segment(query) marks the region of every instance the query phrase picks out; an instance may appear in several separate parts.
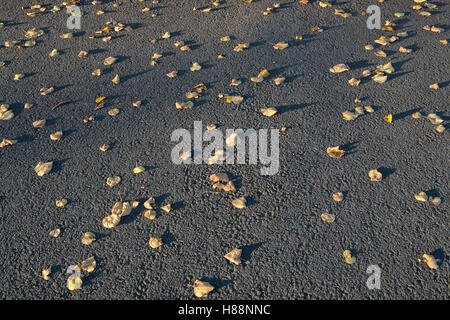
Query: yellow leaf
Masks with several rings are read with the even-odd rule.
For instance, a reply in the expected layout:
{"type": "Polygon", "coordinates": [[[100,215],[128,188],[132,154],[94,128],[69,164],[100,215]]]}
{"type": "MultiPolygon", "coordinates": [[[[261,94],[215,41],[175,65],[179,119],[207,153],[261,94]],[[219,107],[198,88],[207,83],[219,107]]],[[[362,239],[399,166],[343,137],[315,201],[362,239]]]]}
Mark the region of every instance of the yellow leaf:
{"type": "Polygon", "coordinates": [[[390,114],[386,116],[385,115],[384,119],[386,122],[391,123],[393,119],[393,118],[392,114],[390,114]]]}

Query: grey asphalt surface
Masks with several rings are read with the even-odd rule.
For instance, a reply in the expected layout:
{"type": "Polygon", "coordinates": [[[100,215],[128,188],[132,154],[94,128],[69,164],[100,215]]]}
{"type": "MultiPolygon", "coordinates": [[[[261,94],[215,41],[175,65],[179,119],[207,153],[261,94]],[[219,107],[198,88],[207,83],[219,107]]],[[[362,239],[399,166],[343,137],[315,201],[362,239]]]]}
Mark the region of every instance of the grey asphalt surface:
{"type": "Polygon", "coordinates": [[[82,29],[72,39],[62,40],[58,36],[67,32],[65,11],[45,13],[29,19],[20,8],[39,1],[5,1],[0,3],[0,21],[6,24],[0,31],[0,59],[7,62],[0,70],[0,103],[10,103],[16,117],[0,123],[0,138],[19,139],[19,144],[0,149],[0,299],[195,299],[190,285],[197,279],[208,281],[216,287],[207,299],[449,299],[448,229],[449,163],[448,130],[439,134],[428,120],[411,118],[412,112],[437,113],[448,120],[449,67],[448,47],[438,42],[448,38],[449,3],[439,0],[430,17],[421,17],[412,8],[413,0],[384,1],[334,1],[332,9],[320,8],[315,1],[307,6],[295,1],[278,1],[282,6],[266,17],[260,13],[275,2],[226,0],[209,14],[191,10],[208,6],[210,1],[162,1],[158,4],[122,1],[116,9],[109,0],[98,6],[83,5],[82,29]],[[195,120],[216,124],[220,128],[288,128],[280,134],[280,171],[275,176],[260,176],[259,165],[174,165],[169,157],[174,144],[169,138],[174,129],[192,127],[195,120]],[[118,199],[118,190],[127,202],[155,196],[159,206],[172,202],[174,213],[161,212],[153,222],[144,218],[142,205],[111,231],[102,227],[101,220],[118,199]],[[71,293],[66,287],[67,267],[94,255],[98,265],[93,273],[84,273],[82,289],[71,293]],[[390,60],[396,70],[383,85],[365,78],[357,88],[348,85],[347,80],[390,60]],[[367,29],[363,12],[371,3],[381,6],[382,19],[396,23],[395,33],[367,29]],[[87,39],[112,19],[133,27],[133,31],[114,34],[111,42],[87,39]],[[4,48],[4,41],[24,39],[24,31],[36,26],[46,31],[34,48],[4,48]],[[208,176],[221,170],[231,174],[238,190],[233,193],[213,192],[208,176]],[[176,110],[175,101],[183,101],[185,92],[202,81],[208,88],[190,110],[176,110]],[[343,121],[341,112],[356,108],[355,97],[377,110],[352,121],[343,121]],[[373,263],[381,268],[381,290],[368,290],[366,268],[373,263]],[[421,191],[439,194],[443,201],[438,207],[416,201],[412,195],[421,191]],[[373,43],[374,39],[406,30],[409,36],[382,48],[373,43]],[[243,264],[235,267],[222,257],[235,247],[243,248],[243,264]],[[56,161],[52,172],[39,178],[32,168],[40,161],[56,161]],[[329,158],[325,148],[339,145],[351,148],[342,159],[329,158]],[[426,252],[442,260],[437,271],[417,261],[426,252]],[[245,101],[236,106],[218,98],[219,93],[242,95],[245,101]],[[380,167],[386,177],[380,182],[370,182],[367,171],[380,167]],[[267,67],[271,77],[256,85],[248,80],[267,67]],[[242,210],[232,208],[231,199],[246,196],[249,208],[242,210]],[[164,244],[160,252],[147,246],[150,236],[162,237],[164,244]],[[338,63],[349,64],[351,71],[334,75],[327,70],[338,63]],[[81,244],[81,236],[88,231],[96,233],[98,240],[87,246],[81,244]],[[383,59],[363,48],[370,43],[389,54],[383,59]],[[263,107],[276,107],[281,114],[265,118],[258,110],[263,107]],[[344,263],[342,251],[351,249],[357,260],[352,266],[344,263]],[[112,189],[105,184],[107,176],[120,175],[122,182],[112,189]],[[107,96],[106,108],[93,112],[96,97],[107,96]],[[327,225],[319,216],[327,210],[336,216],[336,222],[327,225]],[[101,62],[108,56],[120,57],[119,62],[106,69],[101,62]],[[332,14],[335,7],[348,10],[353,16],[347,19],[332,14]],[[425,24],[445,28],[441,35],[421,29],[425,24]],[[183,40],[193,50],[183,53],[172,43],[183,40]],[[65,135],[60,141],[50,141],[49,134],[61,129],[65,135]],[[270,44],[285,41],[291,45],[283,51],[274,50],[270,44]],[[332,201],[331,193],[345,191],[345,199],[339,203],[332,201]],[[164,55],[155,67],[148,65],[155,51],[164,55]],[[250,42],[250,49],[234,53],[235,44],[250,42]],[[41,96],[38,89],[53,86],[57,89],[51,95],[41,96]],[[53,266],[50,281],[39,277],[46,267],[53,266]],[[50,107],[67,98],[74,101],[53,111],[50,107]],[[32,121],[47,119],[45,128],[33,129],[32,121]],[[56,208],[55,201],[64,197],[70,201],[65,208],[56,208]],[[137,162],[148,170],[137,176],[132,171],[137,162]],[[188,70],[194,60],[204,67],[196,73],[188,70]],[[232,77],[244,80],[239,87],[229,87],[232,77]],[[58,238],[49,237],[49,231],[56,228],[63,230],[58,238]],[[285,83],[277,87],[272,80],[280,76],[287,78],[285,83]],[[95,68],[106,70],[100,78],[90,75],[95,68]],[[47,56],[54,47],[63,53],[56,58],[47,56]],[[115,87],[110,81],[118,73],[123,81],[115,87]],[[174,80],[164,76],[173,69],[180,72],[174,80]],[[106,112],[116,106],[121,112],[111,118],[106,112]],[[398,52],[399,46],[414,49],[410,55],[398,52]],[[76,58],[81,49],[90,52],[86,59],[76,58]],[[139,110],[130,105],[137,100],[146,101],[139,110]],[[395,115],[392,124],[382,120],[387,113],[395,115]],[[95,115],[95,123],[83,124],[83,118],[95,115]],[[27,74],[20,82],[12,80],[15,73],[27,74]],[[98,146],[111,143],[111,149],[104,153],[98,146]],[[310,32],[315,25],[324,28],[322,33],[310,32]],[[394,12],[406,12],[405,18],[394,18],[394,12]],[[218,41],[225,35],[233,36],[230,42],[218,41]],[[435,91],[427,87],[438,82],[441,88],[435,91]],[[160,39],[165,32],[171,32],[171,39],[160,39]],[[153,8],[149,14],[140,12],[146,6],[153,8]],[[31,109],[22,109],[26,102],[35,104],[31,109]],[[101,16],[94,15],[99,8],[106,12],[101,16]],[[295,35],[303,35],[303,40],[295,41],[295,35]]]}

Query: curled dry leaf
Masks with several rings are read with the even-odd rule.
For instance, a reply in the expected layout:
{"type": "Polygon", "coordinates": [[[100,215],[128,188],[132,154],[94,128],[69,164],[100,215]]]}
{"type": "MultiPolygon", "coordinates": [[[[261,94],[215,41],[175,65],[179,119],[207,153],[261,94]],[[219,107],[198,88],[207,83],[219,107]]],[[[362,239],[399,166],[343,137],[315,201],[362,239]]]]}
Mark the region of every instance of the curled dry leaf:
{"type": "Polygon", "coordinates": [[[381,172],[377,171],[379,170],[373,169],[371,170],[370,170],[368,175],[369,175],[370,180],[373,181],[377,182],[382,180],[382,176],[381,172]]]}
{"type": "Polygon", "coordinates": [[[241,96],[228,96],[227,95],[226,100],[227,103],[238,104],[242,102],[244,98],[241,96]]]}
{"type": "Polygon", "coordinates": [[[244,49],[248,49],[250,45],[250,43],[241,43],[243,44],[239,44],[232,50],[236,52],[240,52],[244,50],[244,49]]]}
{"type": "Polygon", "coordinates": [[[273,46],[274,49],[277,50],[283,50],[289,46],[289,44],[285,42],[280,42],[274,45],[273,46]]]}
{"type": "Polygon", "coordinates": [[[156,204],[156,200],[152,197],[149,198],[149,199],[145,201],[143,205],[144,205],[145,208],[150,210],[155,208],[156,204]]]}
{"type": "Polygon", "coordinates": [[[108,216],[104,218],[103,217],[102,224],[104,228],[110,229],[116,227],[120,222],[120,218],[118,215],[112,214],[108,216]]]}
{"type": "Polygon", "coordinates": [[[156,218],[157,214],[158,213],[154,210],[149,209],[151,210],[146,210],[144,213],[144,217],[150,220],[154,220],[156,218]]]}
{"type": "Polygon", "coordinates": [[[120,176],[115,176],[111,177],[108,177],[106,182],[108,186],[113,187],[118,184],[121,180],[120,176]]]}
{"type": "Polygon", "coordinates": [[[428,197],[425,192],[419,192],[418,194],[414,194],[414,198],[419,201],[422,202],[426,202],[428,201],[428,197]]]}
{"type": "Polygon", "coordinates": [[[438,83],[434,83],[434,84],[429,85],[429,88],[434,90],[438,90],[439,88],[439,87],[438,83]]]}
{"type": "Polygon", "coordinates": [[[133,171],[134,174],[138,174],[142,173],[146,171],[144,167],[142,166],[138,166],[134,168],[133,171]]]}
{"type": "Polygon", "coordinates": [[[391,123],[392,123],[393,119],[393,115],[391,114],[388,115],[383,118],[386,122],[391,123]]]}
{"type": "Polygon", "coordinates": [[[337,159],[342,158],[344,156],[345,152],[344,150],[339,149],[339,146],[335,146],[337,147],[330,147],[326,150],[329,156],[337,159]]]}
{"type": "Polygon", "coordinates": [[[161,238],[151,237],[149,241],[149,244],[151,248],[156,249],[161,247],[163,243],[161,238]]]}
{"type": "Polygon", "coordinates": [[[344,258],[346,263],[349,264],[353,264],[356,260],[352,255],[350,251],[351,250],[345,250],[343,253],[344,258]]]}
{"type": "Polygon", "coordinates": [[[72,39],[73,35],[72,33],[66,33],[59,36],[61,37],[59,38],[64,39],[72,39]]]}
{"type": "Polygon", "coordinates": [[[46,120],[44,119],[42,120],[38,120],[33,122],[32,125],[35,128],[43,128],[45,126],[46,122],[46,120]]]}
{"type": "Polygon", "coordinates": [[[372,77],[372,79],[374,82],[382,84],[382,83],[386,82],[387,78],[387,76],[381,73],[382,74],[377,74],[372,77]]]}
{"type": "Polygon", "coordinates": [[[439,126],[435,127],[435,130],[440,133],[444,132],[446,128],[445,127],[444,125],[437,125],[439,126]]]}
{"type": "Polygon", "coordinates": [[[18,140],[11,140],[3,138],[3,139],[0,143],[0,148],[7,147],[5,146],[10,146],[14,145],[18,143],[18,140]]]}
{"type": "Polygon", "coordinates": [[[101,69],[96,69],[92,72],[92,76],[101,76],[101,69]]]}
{"type": "Polygon", "coordinates": [[[112,215],[116,215],[120,218],[121,218],[130,214],[132,209],[132,208],[129,202],[116,202],[111,210],[112,215]]]}
{"type": "Polygon", "coordinates": [[[334,200],[338,202],[340,202],[343,200],[344,194],[342,192],[339,192],[332,194],[333,201],[334,200]]]}
{"type": "Polygon", "coordinates": [[[202,68],[200,64],[196,62],[193,62],[192,66],[190,68],[191,71],[193,72],[201,70],[202,68]]]}
{"type": "Polygon", "coordinates": [[[242,249],[235,248],[224,256],[224,257],[232,263],[237,265],[241,264],[241,259],[242,249]]]}
{"type": "Polygon", "coordinates": [[[167,204],[167,205],[160,207],[160,209],[167,213],[170,213],[172,209],[171,204],[167,204]]]}
{"type": "Polygon", "coordinates": [[[84,232],[82,239],[81,238],[81,243],[85,245],[89,245],[96,240],[95,234],[91,232],[86,232],[85,234],[84,232]]]}
{"type": "Polygon", "coordinates": [[[269,117],[271,117],[277,114],[278,113],[277,109],[273,108],[274,107],[270,107],[268,108],[263,108],[260,110],[263,115],[269,117]]]}
{"type": "Polygon", "coordinates": [[[103,61],[103,63],[105,66],[109,66],[115,63],[118,59],[114,57],[111,56],[107,58],[103,61]]]}
{"type": "Polygon", "coordinates": [[[116,74],[114,78],[110,81],[112,81],[112,83],[116,85],[120,83],[120,78],[118,74],[116,74]]]}
{"type": "Polygon", "coordinates": [[[48,173],[52,170],[53,162],[38,162],[34,169],[38,176],[43,176],[48,173]]]}
{"type": "Polygon", "coordinates": [[[58,227],[57,229],[51,230],[49,233],[50,236],[56,238],[60,235],[61,230],[58,227]]]}
{"type": "Polygon", "coordinates": [[[57,131],[57,132],[50,134],[50,139],[54,141],[56,141],[60,140],[63,135],[63,132],[61,131],[57,131]]]}
{"type": "Polygon", "coordinates": [[[94,256],[88,258],[87,259],[82,261],[80,264],[80,268],[84,271],[90,272],[94,271],[94,270],[96,266],[96,262],[94,256]]]}
{"type": "Polygon", "coordinates": [[[322,213],[321,215],[321,219],[325,222],[329,223],[333,223],[335,220],[335,215],[333,214],[331,214],[327,212],[326,213],[322,213]]]}
{"type": "Polygon", "coordinates": [[[282,84],[285,80],[287,78],[281,77],[274,79],[275,84],[278,85],[282,84]]]}
{"type": "Polygon", "coordinates": [[[50,266],[49,268],[45,269],[42,270],[42,277],[44,280],[48,280],[50,279],[49,275],[50,277],[52,267],[50,266]]]}
{"type": "Polygon", "coordinates": [[[338,64],[329,69],[330,72],[335,73],[340,73],[345,72],[350,70],[350,67],[344,64],[338,64]]]}
{"type": "Polygon", "coordinates": [[[199,298],[206,298],[210,292],[214,290],[214,286],[212,286],[209,282],[197,280],[195,280],[193,285],[194,295],[199,298]]]}
{"type": "Polygon", "coordinates": [[[423,262],[425,262],[428,266],[429,268],[434,269],[438,269],[437,261],[434,256],[426,254],[423,254],[423,262]]]}
{"type": "Polygon", "coordinates": [[[104,152],[105,152],[109,149],[109,145],[105,144],[104,144],[98,148],[100,149],[100,150],[104,152]]]}
{"type": "Polygon", "coordinates": [[[138,100],[140,101],[137,101],[132,103],[133,107],[139,108],[141,106],[142,102],[143,101],[138,100]]]}
{"type": "Polygon", "coordinates": [[[433,125],[437,125],[442,123],[444,121],[441,117],[434,113],[431,113],[426,116],[426,117],[433,125]]]}
{"type": "Polygon", "coordinates": [[[56,206],[62,208],[64,208],[68,201],[66,200],[68,199],[62,198],[64,199],[56,200],[56,206]]]}
{"type": "Polygon", "coordinates": [[[348,82],[351,86],[358,86],[360,83],[362,81],[355,78],[351,78],[348,82]]]}
{"type": "Polygon", "coordinates": [[[235,208],[240,209],[245,209],[246,207],[246,201],[244,197],[239,197],[241,198],[234,199],[232,202],[232,204],[235,208]]]}

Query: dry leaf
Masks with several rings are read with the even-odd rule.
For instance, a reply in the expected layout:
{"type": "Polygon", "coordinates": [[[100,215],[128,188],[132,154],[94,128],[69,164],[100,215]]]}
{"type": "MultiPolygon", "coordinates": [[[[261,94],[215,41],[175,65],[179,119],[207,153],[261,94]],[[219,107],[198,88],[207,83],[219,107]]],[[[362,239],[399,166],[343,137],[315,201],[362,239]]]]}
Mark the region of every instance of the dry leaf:
{"type": "Polygon", "coordinates": [[[337,159],[342,158],[344,156],[345,152],[344,150],[339,149],[339,146],[335,146],[337,147],[330,147],[326,150],[329,156],[337,159]]]}
{"type": "Polygon", "coordinates": [[[150,220],[154,220],[156,218],[157,212],[154,210],[146,210],[144,213],[144,217],[150,220]]]}
{"type": "Polygon", "coordinates": [[[113,117],[117,115],[119,113],[119,109],[117,108],[113,108],[109,110],[108,109],[108,114],[113,117]]]}
{"type": "Polygon", "coordinates": [[[56,238],[60,235],[61,230],[58,227],[57,229],[51,230],[49,233],[50,236],[56,238]]]}
{"type": "Polygon", "coordinates": [[[353,264],[356,260],[353,256],[352,258],[351,252],[349,250],[345,250],[343,253],[344,259],[345,257],[345,262],[348,264],[353,264]]]}
{"type": "Polygon", "coordinates": [[[71,39],[73,35],[72,33],[66,33],[59,36],[61,37],[59,38],[64,39],[71,39]]]}
{"type": "Polygon", "coordinates": [[[102,223],[103,227],[110,229],[116,227],[120,222],[120,217],[117,215],[113,214],[103,218],[102,223]]]}
{"type": "Polygon", "coordinates": [[[81,243],[85,245],[89,245],[96,240],[95,234],[91,232],[86,232],[85,234],[84,232],[82,239],[81,238],[81,243]]]}
{"type": "Polygon", "coordinates": [[[264,108],[260,110],[263,115],[269,117],[271,117],[277,114],[278,112],[275,108],[271,107],[267,108],[264,108]]]}
{"type": "Polygon", "coordinates": [[[273,46],[274,49],[277,50],[283,50],[289,46],[289,44],[284,42],[280,42],[274,45],[273,46]]]}
{"type": "Polygon", "coordinates": [[[116,74],[116,76],[111,80],[113,84],[117,85],[118,84],[120,83],[120,78],[118,74],[116,74]]]}
{"type": "Polygon", "coordinates": [[[333,201],[334,200],[338,202],[341,202],[342,201],[344,196],[342,192],[339,192],[332,194],[333,201]]]}
{"type": "Polygon", "coordinates": [[[352,78],[347,82],[352,86],[358,86],[360,83],[362,81],[354,78],[352,78]]]}
{"type": "Polygon", "coordinates": [[[0,143],[0,148],[2,148],[7,146],[11,146],[17,144],[18,141],[16,140],[11,140],[3,138],[3,139],[0,143]]]}
{"type": "Polygon", "coordinates": [[[33,122],[32,125],[35,128],[43,128],[45,126],[46,122],[46,120],[44,119],[42,120],[38,120],[33,122]]]}
{"type": "Polygon", "coordinates": [[[62,208],[64,208],[68,201],[66,200],[68,199],[62,198],[64,199],[56,200],[56,206],[62,208]]]}
{"type": "Polygon", "coordinates": [[[350,70],[350,67],[344,64],[338,64],[329,69],[330,72],[335,73],[340,73],[345,72],[350,70]]]}
{"type": "Polygon", "coordinates": [[[417,194],[414,194],[414,198],[419,201],[422,202],[426,202],[428,201],[428,197],[425,192],[421,192],[417,194]]]}
{"type": "Polygon", "coordinates": [[[446,128],[445,127],[444,125],[437,125],[439,126],[435,127],[435,130],[440,133],[444,132],[446,128]]]}
{"type": "Polygon", "coordinates": [[[401,46],[399,48],[399,52],[408,54],[412,52],[412,49],[408,49],[401,46]]]}
{"type": "Polygon", "coordinates": [[[240,198],[235,199],[232,201],[232,205],[236,208],[241,209],[245,209],[246,207],[246,201],[244,197],[240,197],[240,198]]]}
{"type": "Polygon", "coordinates": [[[379,170],[373,169],[369,171],[369,177],[371,181],[373,181],[377,182],[382,180],[382,176],[381,172],[377,171],[379,170]]]}
{"type": "Polygon", "coordinates": [[[429,87],[430,89],[437,90],[439,89],[439,87],[438,83],[433,83],[435,84],[431,84],[429,87]]]}
{"type": "Polygon", "coordinates": [[[44,162],[39,162],[35,167],[34,169],[38,176],[43,176],[51,171],[53,164],[53,162],[48,162],[42,163],[44,162]]]}
{"type": "Polygon", "coordinates": [[[390,114],[386,116],[385,115],[384,119],[386,122],[391,123],[392,123],[393,118],[392,114],[390,114]]]}
{"type": "Polygon", "coordinates": [[[156,205],[156,202],[154,198],[152,197],[149,198],[149,199],[144,202],[144,204],[143,204],[146,209],[154,209],[156,205]]]}
{"type": "Polygon", "coordinates": [[[192,66],[190,68],[191,71],[193,72],[201,70],[202,68],[200,64],[196,62],[193,62],[192,66]]]}
{"type": "Polygon", "coordinates": [[[282,84],[285,80],[287,78],[281,77],[274,79],[275,84],[278,85],[282,84]]]}
{"type": "Polygon", "coordinates": [[[172,71],[166,74],[166,76],[170,78],[173,78],[177,76],[177,71],[172,71]]]}
{"type": "Polygon", "coordinates": [[[138,166],[133,169],[133,173],[138,174],[142,173],[146,171],[144,167],[142,166],[138,166]]]}
{"type": "Polygon", "coordinates": [[[374,51],[374,55],[375,55],[379,57],[387,57],[387,55],[384,51],[380,50],[379,50],[375,52],[374,51]]]}
{"type": "Polygon", "coordinates": [[[121,180],[122,179],[118,176],[113,176],[115,177],[108,177],[106,182],[108,186],[113,187],[118,184],[121,180]]]}
{"type": "Polygon", "coordinates": [[[232,263],[233,263],[237,265],[241,264],[241,256],[242,250],[237,248],[235,248],[224,256],[224,257],[232,263]]]}
{"type": "Polygon", "coordinates": [[[85,260],[80,263],[80,268],[84,271],[90,272],[94,271],[94,270],[96,266],[96,262],[94,256],[92,256],[85,260]]]}
{"type": "Polygon", "coordinates": [[[343,115],[343,119],[347,121],[355,120],[359,115],[350,111],[345,111],[341,114],[343,115]]]}
{"type": "Polygon", "coordinates": [[[171,204],[168,204],[166,205],[159,208],[167,213],[170,213],[172,209],[171,204]]]}
{"type": "Polygon", "coordinates": [[[326,213],[322,213],[321,215],[321,219],[325,222],[329,223],[333,223],[335,220],[335,215],[333,214],[329,214],[327,211],[326,213]]]}
{"type": "Polygon", "coordinates": [[[49,280],[50,279],[49,274],[50,276],[52,267],[51,266],[47,269],[43,269],[42,272],[42,278],[46,280],[49,280]]]}
{"type": "Polygon", "coordinates": [[[377,74],[372,77],[372,79],[374,82],[382,84],[382,83],[386,82],[387,78],[387,76],[381,73],[382,74],[377,74]]]}
{"type": "Polygon", "coordinates": [[[151,248],[156,249],[161,247],[163,243],[161,238],[151,237],[149,241],[149,244],[151,248]]]}
{"type": "Polygon", "coordinates": [[[437,260],[432,255],[424,254],[423,257],[423,262],[425,262],[428,266],[429,268],[434,269],[438,269],[437,260]]]}
{"type": "Polygon", "coordinates": [[[61,131],[57,131],[57,132],[50,134],[50,139],[54,141],[56,141],[60,140],[63,135],[63,132],[61,131]]]}
{"type": "Polygon", "coordinates": [[[195,280],[193,286],[194,291],[194,295],[199,298],[206,298],[210,292],[214,290],[214,288],[210,283],[198,280],[195,280]]]}
{"type": "Polygon", "coordinates": [[[105,65],[106,66],[110,66],[115,63],[118,59],[114,57],[111,56],[107,58],[103,61],[104,66],[105,65]]]}

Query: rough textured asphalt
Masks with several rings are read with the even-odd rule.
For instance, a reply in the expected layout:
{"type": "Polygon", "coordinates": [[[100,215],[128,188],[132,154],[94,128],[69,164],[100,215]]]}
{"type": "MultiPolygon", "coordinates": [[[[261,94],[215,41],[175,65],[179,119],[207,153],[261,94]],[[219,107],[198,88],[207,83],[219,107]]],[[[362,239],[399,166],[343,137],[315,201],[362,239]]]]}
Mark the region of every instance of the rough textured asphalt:
{"type": "Polygon", "coordinates": [[[0,124],[0,138],[19,139],[18,145],[0,149],[0,299],[193,299],[191,284],[197,279],[210,281],[216,288],[207,299],[449,299],[448,229],[449,164],[448,131],[438,134],[428,120],[411,118],[412,112],[437,113],[448,119],[449,66],[448,48],[437,40],[448,38],[449,4],[444,1],[432,2],[439,6],[430,17],[422,17],[412,10],[413,1],[333,1],[334,5],[353,14],[348,20],[333,14],[333,9],[322,9],[315,3],[303,5],[296,1],[283,1],[274,14],[265,16],[260,13],[275,2],[228,0],[210,13],[194,12],[193,7],[204,8],[210,1],[161,1],[156,5],[125,0],[115,9],[110,0],[99,6],[83,5],[82,29],[73,39],[63,40],[58,36],[67,32],[65,11],[28,18],[20,8],[39,2],[7,0],[0,3],[0,21],[6,24],[0,31],[0,60],[8,62],[0,71],[0,103],[9,103],[17,116],[0,124]],[[288,128],[280,136],[280,172],[273,176],[261,176],[257,165],[210,166],[206,165],[173,165],[170,158],[172,130],[192,127],[195,120],[217,124],[219,128],[288,128]],[[111,231],[102,227],[101,220],[118,199],[118,191],[129,201],[156,197],[159,204],[173,203],[174,214],[161,213],[154,221],[146,220],[140,207],[111,231]],[[383,48],[388,58],[377,57],[363,47],[387,32],[366,29],[366,16],[360,15],[371,3],[380,5],[383,19],[396,23],[396,32],[408,31],[409,36],[383,48]],[[82,289],[71,293],[66,287],[66,267],[94,255],[98,263],[95,271],[84,275],[82,289]],[[383,85],[366,79],[357,87],[350,87],[346,81],[391,60],[396,71],[383,85]],[[119,33],[108,43],[87,38],[111,19],[133,26],[133,31],[119,33]],[[36,47],[19,50],[2,46],[5,41],[23,39],[24,31],[32,27],[45,29],[36,47]],[[234,193],[213,192],[207,177],[220,170],[232,175],[238,190],[234,193]],[[175,101],[183,101],[185,92],[202,81],[208,88],[191,110],[176,111],[175,101]],[[341,112],[355,108],[355,97],[377,110],[353,121],[342,121],[341,112]],[[381,290],[368,290],[366,268],[373,263],[381,267],[381,290]],[[420,190],[439,194],[444,201],[438,207],[416,201],[412,195],[420,190]],[[234,267],[222,256],[235,247],[243,248],[243,265],[234,267]],[[348,145],[352,149],[341,160],[328,157],[326,147],[348,145]],[[56,161],[52,172],[39,178],[32,168],[40,161],[56,161]],[[417,261],[426,252],[443,260],[436,271],[417,261]],[[217,97],[219,93],[243,95],[245,99],[240,105],[230,105],[217,97]],[[369,181],[368,170],[380,167],[387,176],[379,183],[369,181]],[[267,67],[272,77],[256,85],[247,80],[267,67]],[[231,199],[244,195],[250,204],[245,211],[232,208],[231,199]],[[164,242],[161,252],[148,247],[149,236],[161,236],[164,242]],[[334,75],[327,70],[339,62],[348,64],[352,71],[334,75]],[[98,240],[88,246],[80,244],[81,235],[88,231],[96,233],[98,240]],[[281,114],[270,118],[260,115],[261,107],[277,107],[281,114]],[[341,255],[346,248],[355,252],[356,263],[348,266],[341,255]],[[105,184],[107,176],[120,175],[123,181],[112,189],[105,184]],[[336,222],[327,225],[319,217],[326,210],[336,215],[336,222]],[[98,96],[107,96],[106,109],[92,111],[98,96]],[[107,69],[101,63],[108,56],[120,56],[119,62],[107,69]],[[421,29],[426,23],[446,29],[441,35],[421,29]],[[344,190],[346,197],[340,204],[332,201],[331,193],[344,190]],[[182,52],[172,44],[180,40],[191,46],[192,52],[182,52]],[[58,130],[65,131],[62,141],[50,141],[49,134],[58,130]],[[50,281],[40,279],[41,270],[53,265],[50,281]],[[270,44],[286,41],[291,45],[283,51],[274,50],[270,44]],[[136,163],[146,166],[148,172],[135,176],[132,171],[136,163]],[[47,119],[46,127],[36,130],[30,124],[37,119],[47,119]],[[54,94],[41,97],[39,88],[56,86],[54,94]],[[155,67],[148,65],[154,52],[164,54],[155,67]],[[249,50],[233,52],[236,43],[250,42],[249,50]],[[67,98],[74,102],[52,111],[50,107],[67,98]],[[57,208],[54,201],[64,197],[70,201],[65,208],[57,208]],[[199,73],[188,70],[194,60],[204,67],[199,73]],[[276,87],[272,80],[279,75],[288,78],[284,84],[276,87]],[[96,67],[107,70],[99,79],[90,75],[96,67]],[[239,87],[229,87],[232,77],[245,80],[239,87]],[[58,238],[51,238],[48,231],[59,227],[62,231],[58,238]],[[411,54],[398,53],[399,45],[414,49],[411,54]],[[110,80],[118,73],[123,81],[116,87],[110,80]],[[121,111],[115,118],[106,113],[113,106],[121,111]],[[93,114],[97,121],[86,125],[81,120],[93,114]],[[147,101],[139,110],[130,105],[136,100],[147,101]],[[48,55],[54,47],[63,53],[52,59],[48,55]],[[172,80],[164,74],[177,69],[180,74],[172,80]],[[90,51],[86,59],[76,58],[80,50],[90,51]],[[387,124],[382,117],[393,113],[395,121],[387,124]],[[14,73],[26,73],[25,79],[13,81],[14,73]],[[105,143],[113,145],[105,154],[98,147],[105,143]],[[232,35],[232,41],[223,43],[218,40],[225,35],[232,35]],[[394,18],[394,12],[407,12],[405,18],[394,18]],[[322,33],[310,32],[315,25],[324,28],[322,33]],[[436,91],[427,87],[438,82],[441,88],[436,91]],[[22,109],[25,102],[35,103],[31,109],[22,109]],[[172,33],[170,40],[160,38],[167,31],[172,33]],[[140,12],[146,6],[153,8],[149,14],[140,12]],[[94,15],[99,8],[106,12],[101,16],[94,15]],[[303,41],[294,41],[295,35],[303,35],[303,41]],[[155,45],[149,42],[154,38],[160,39],[155,45]]]}

